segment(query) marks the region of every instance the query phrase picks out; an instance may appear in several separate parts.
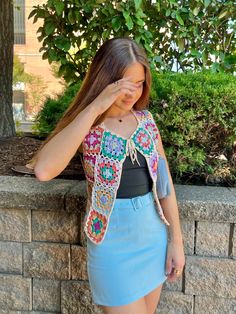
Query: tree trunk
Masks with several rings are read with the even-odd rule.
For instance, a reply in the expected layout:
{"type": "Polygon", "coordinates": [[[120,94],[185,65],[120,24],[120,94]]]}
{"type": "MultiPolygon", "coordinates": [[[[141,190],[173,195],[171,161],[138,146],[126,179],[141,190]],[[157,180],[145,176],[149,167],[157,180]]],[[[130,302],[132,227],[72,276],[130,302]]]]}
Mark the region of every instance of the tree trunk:
{"type": "Polygon", "coordinates": [[[1,0],[0,3],[0,136],[5,137],[12,136],[16,135],[14,121],[13,117],[12,102],[12,83],[13,61],[14,30],[13,9],[13,0],[1,0]]]}

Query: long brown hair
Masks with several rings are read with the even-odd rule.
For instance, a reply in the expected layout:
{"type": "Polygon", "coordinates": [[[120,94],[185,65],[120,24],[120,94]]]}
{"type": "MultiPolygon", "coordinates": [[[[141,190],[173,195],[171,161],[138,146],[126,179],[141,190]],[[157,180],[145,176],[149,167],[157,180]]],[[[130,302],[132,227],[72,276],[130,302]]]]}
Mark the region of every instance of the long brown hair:
{"type": "MultiPolygon", "coordinates": [[[[145,74],[145,78],[142,95],[134,105],[134,110],[140,110],[144,109],[148,106],[151,84],[151,77],[149,65],[146,54],[143,48],[138,45],[134,40],[125,37],[123,38],[113,38],[103,43],[95,55],[95,56],[82,83],[81,87],[74,99],[63,115],[57,123],[54,129],[43,142],[37,152],[31,159],[27,165],[33,168],[37,159],[37,155],[44,145],[54,137],[58,133],[62,130],[83,110],[99,95],[106,86],[122,78],[126,68],[134,62],[138,62],[144,66],[145,74]]],[[[105,118],[107,110],[104,113],[97,117],[92,126],[94,126],[102,122],[105,118]]],[[[77,148],[80,149],[81,145],[77,148]]]]}

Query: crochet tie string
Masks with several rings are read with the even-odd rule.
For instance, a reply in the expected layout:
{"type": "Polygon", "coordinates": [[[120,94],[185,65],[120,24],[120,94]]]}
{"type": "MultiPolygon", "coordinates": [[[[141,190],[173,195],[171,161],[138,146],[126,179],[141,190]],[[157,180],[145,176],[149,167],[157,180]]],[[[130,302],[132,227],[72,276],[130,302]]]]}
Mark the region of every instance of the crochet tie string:
{"type": "Polygon", "coordinates": [[[127,151],[126,155],[128,156],[129,155],[133,164],[134,164],[135,159],[136,160],[140,167],[140,164],[138,160],[136,147],[134,143],[131,139],[128,139],[127,142],[127,151]]]}

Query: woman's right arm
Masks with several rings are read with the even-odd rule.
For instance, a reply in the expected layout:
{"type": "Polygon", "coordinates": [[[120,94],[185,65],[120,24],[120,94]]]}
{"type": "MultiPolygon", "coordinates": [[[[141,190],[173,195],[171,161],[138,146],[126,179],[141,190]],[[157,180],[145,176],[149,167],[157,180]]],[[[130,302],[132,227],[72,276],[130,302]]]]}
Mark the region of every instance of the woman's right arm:
{"type": "Polygon", "coordinates": [[[97,117],[109,108],[119,96],[126,92],[135,91],[137,88],[137,84],[130,82],[129,78],[124,78],[119,81],[119,85],[113,84],[108,85],[97,97],[97,98],[75,117],[75,119],[67,126],[54,136],[40,149],[34,168],[34,172],[38,180],[43,181],[48,181],[59,175],[66,167],[78,149],[97,117]]]}
{"type": "Polygon", "coordinates": [[[84,110],[79,113],[71,123],[58,133],[48,142],[44,146],[40,151],[38,155],[36,163],[34,167],[34,172],[38,180],[43,181],[48,181],[59,175],[66,167],[76,152],[98,115],[97,111],[96,111],[94,106],[90,103],[84,110]]]}

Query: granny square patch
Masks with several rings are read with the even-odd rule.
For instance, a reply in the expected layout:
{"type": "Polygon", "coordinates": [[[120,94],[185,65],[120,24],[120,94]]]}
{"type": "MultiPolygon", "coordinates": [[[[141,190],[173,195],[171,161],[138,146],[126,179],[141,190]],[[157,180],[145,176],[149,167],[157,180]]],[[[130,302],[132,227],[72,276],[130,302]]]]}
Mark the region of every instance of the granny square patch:
{"type": "Polygon", "coordinates": [[[149,159],[149,167],[151,171],[151,175],[154,180],[156,180],[157,176],[158,162],[158,154],[155,152],[153,152],[153,153],[149,159]]]}
{"type": "Polygon", "coordinates": [[[155,123],[153,121],[147,120],[143,123],[143,125],[151,135],[155,143],[157,144],[158,140],[158,130],[155,123]]]}
{"type": "Polygon", "coordinates": [[[148,110],[142,110],[138,111],[135,111],[135,113],[138,117],[139,120],[142,121],[146,119],[147,119],[147,118],[149,114],[148,115],[148,110]]]}
{"type": "Polygon", "coordinates": [[[102,143],[101,154],[108,157],[112,159],[119,160],[119,161],[123,159],[124,159],[125,155],[126,145],[126,140],[120,137],[110,133],[109,131],[105,131],[103,136],[102,143]]]}
{"type": "Polygon", "coordinates": [[[85,137],[83,141],[83,153],[86,154],[98,154],[100,150],[100,145],[102,137],[104,130],[100,127],[94,127],[96,128],[92,128],[88,134],[85,137]]]}
{"type": "Polygon", "coordinates": [[[98,159],[95,174],[95,181],[97,181],[101,183],[110,187],[113,186],[118,186],[118,184],[119,178],[121,174],[122,167],[120,167],[120,163],[110,159],[106,158],[102,155],[98,157],[98,159]]]}
{"type": "Polygon", "coordinates": [[[96,242],[94,243],[99,243],[103,238],[107,225],[107,221],[108,221],[106,216],[99,212],[91,209],[86,220],[85,230],[88,235],[92,241],[96,242]]]}
{"type": "Polygon", "coordinates": [[[94,170],[96,159],[95,155],[84,155],[84,161],[85,175],[87,179],[93,182],[94,180],[94,170]]]}
{"type": "Polygon", "coordinates": [[[93,203],[95,208],[107,216],[110,212],[115,198],[115,191],[112,189],[111,188],[107,189],[108,188],[99,185],[98,187],[97,185],[93,188],[95,189],[95,193],[93,193],[93,203]]]}
{"type": "Polygon", "coordinates": [[[151,137],[148,132],[144,129],[140,127],[135,133],[133,139],[134,142],[137,146],[140,151],[144,154],[149,156],[153,150],[154,148],[153,142],[151,137]]]}

